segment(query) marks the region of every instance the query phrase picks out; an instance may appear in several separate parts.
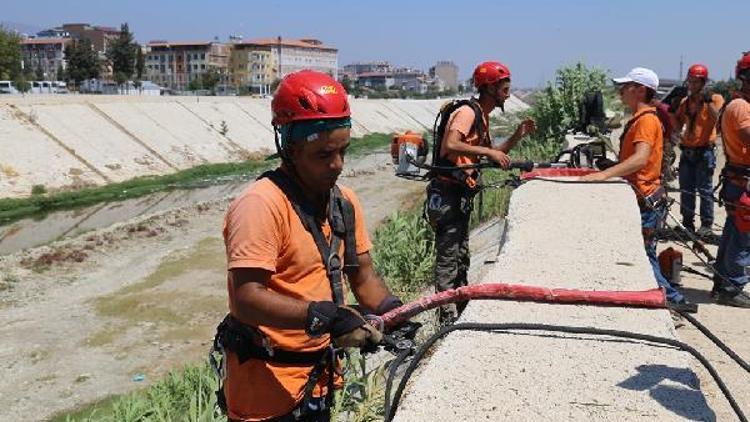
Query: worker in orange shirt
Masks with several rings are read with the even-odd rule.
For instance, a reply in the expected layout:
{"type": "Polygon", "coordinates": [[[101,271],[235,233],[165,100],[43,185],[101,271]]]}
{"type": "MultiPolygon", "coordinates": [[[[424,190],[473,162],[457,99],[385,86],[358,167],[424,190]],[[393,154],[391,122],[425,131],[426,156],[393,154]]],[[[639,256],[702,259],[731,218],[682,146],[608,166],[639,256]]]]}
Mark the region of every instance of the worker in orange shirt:
{"type": "Polygon", "coordinates": [[[720,124],[723,146],[726,157],[726,163],[721,175],[723,182],[721,196],[725,203],[727,211],[727,216],[720,242],[715,265],[714,287],[712,293],[718,303],[737,307],[750,308],[750,297],[744,289],[748,282],[747,267],[750,267],[750,194],[748,190],[750,186],[750,52],[746,52],[737,63],[735,70],[736,79],[742,83],[741,87],[721,113],[720,124]]]}
{"type": "Polygon", "coordinates": [[[656,253],[655,231],[663,224],[666,214],[666,192],[661,183],[661,168],[663,141],[663,127],[653,103],[659,83],[658,76],[650,69],[638,67],[631,70],[625,77],[612,79],[619,89],[620,99],[631,111],[633,115],[626,125],[620,140],[620,151],[619,162],[605,170],[582,177],[581,181],[602,181],[615,177],[623,177],[629,182],[636,194],[641,215],[642,231],[645,249],[658,285],[665,290],[669,306],[674,309],[692,312],[697,311],[697,306],[687,301],[684,296],[669,283],[661,273],[656,253]]]}
{"type": "Polygon", "coordinates": [[[703,237],[711,236],[714,219],[713,176],[716,165],[715,142],[717,137],[716,124],[719,112],[724,102],[722,95],[708,93],[705,89],[708,79],[708,68],[701,64],[694,64],[689,68],[687,78],[688,94],[681,102],[675,113],[676,130],[680,135],[680,148],[679,177],[682,223],[685,229],[691,232],[695,232],[694,220],[696,201],[696,191],[700,198],[700,219],[701,225],[696,234],[703,237]]]}
{"type": "Polygon", "coordinates": [[[336,183],[343,169],[345,153],[350,143],[350,110],[345,89],[327,74],[305,70],[288,75],[280,82],[272,102],[273,125],[277,135],[277,148],[282,161],[280,168],[264,174],[233,201],[226,214],[223,232],[228,264],[229,314],[218,328],[213,350],[223,353],[222,375],[224,380],[218,396],[231,421],[329,421],[335,387],[342,385],[337,350],[346,347],[373,347],[383,338],[365,319],[359,309],[380,315],[401,305],[374,271],[369,251],[372,246],[366,231],[362,206],[353,191],[336,183]],[[347,290],[346,280],[361,308],[346,306],[347,290]]]}
{"type": "MultiPolygon", "coordinates": [[[[439,150],[432,153],[438,155],[436,162],[442,169],[477,164],[481,157],[486,157],[503,168],[508,168],[510,164],[508,153],[519,140],[536,129],[535,122],[529,118],[520,123],[513,135],[501,146],[493,148],[489,132],[489,115],[497,107],[503,108],[505,101],[510,97],[511,73],[503,63],[488,61],[478,65],[473,72],[473,83],[479,94],[478,99],[471,99],[453,111],[443,132],[439,150]]],[[[469,237],[469,222],[473,204],[473,197],[478,191],[479,170],[474,169],[440,170],[430,183],[427,190],[426,212],[435,233],[436,261],[434,273],[436,290],[443,291],[460,287],[468,283],[467,276],[470,264],[469,237]]],[[[456,305],[452,304],[441,307],[439,311],[440,324],[446,325],[455,321],[466,306],[465,302],[456,305]]]]}

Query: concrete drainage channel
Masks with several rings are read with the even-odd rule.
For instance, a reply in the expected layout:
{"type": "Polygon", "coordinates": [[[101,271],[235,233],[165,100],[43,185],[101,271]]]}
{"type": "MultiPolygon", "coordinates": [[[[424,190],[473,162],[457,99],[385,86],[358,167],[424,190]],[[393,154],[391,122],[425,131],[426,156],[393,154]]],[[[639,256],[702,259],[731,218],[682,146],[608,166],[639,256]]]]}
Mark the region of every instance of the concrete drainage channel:
{"type": "MultiPolygon", "coordinates": [[[[712,420],[716,418],[700,389],[698,378],[690,368],[691,356],[674,348],[641,341],[579,334],[523,331],[503,332],[475,332],[461,331],[449,334],[417,372],[406,390],[394,419],[398,421],[511,420],[622,420],[645,419],[672,420],[712,420]]],[[[553,185],[539,181],[533,181],[514,191],[507,220],[507,239],[494,263],[481,278],[481,283],[500,282],[588,290],[644,290],[655,287],[653,274],[642,247],[638,209],[628,185],[553,185]],[[611,221],[618,221],[617,231],[613,231],[611,221]]],[[[676,335],[670,315],[666,310],[632,309],[492,301],[475,301],[470,304],[458,323],[532,323],[617,330],[675,339],[676,335]]]]}

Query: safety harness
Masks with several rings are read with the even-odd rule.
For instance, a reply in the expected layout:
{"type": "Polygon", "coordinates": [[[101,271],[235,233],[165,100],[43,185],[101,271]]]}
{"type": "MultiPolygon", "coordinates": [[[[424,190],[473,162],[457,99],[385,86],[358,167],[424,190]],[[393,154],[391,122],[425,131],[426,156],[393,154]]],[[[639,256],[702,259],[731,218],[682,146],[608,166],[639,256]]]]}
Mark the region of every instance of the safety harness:
{"type": "MultiPolygon", "coordinates": [[[[333,403],[334,376],[339,352],[331,346],[311,352],[300,352],[273,348],[267,338],[256,328],[243,324],[228,314],[218,326],[209,358],[211,364],[219,379],[219,385],[216,392],[218,406],[226,413],[227,409],[223,386],[226,375],[226,350],[235,353],[241,365],[250,359],[254,359],[294,366],[313,366],[305,386],[302,403],[292,411],[295,418],[301,418],[309,409],[313,391],[323,373],[328,371],[328,393],[325,398],[325,407],[330,409],[333,403]]],[[[323,231],[315,208],[305,197],[299,186],[281,168],[261,174],[257,180],[268,178],[285,194],[306,230],[311,234],[324,264],[331,287],[333,302],[337,305],[344,304],[343,274],[357,269],[359,265],[356,252],[355,221],[354,208],[350,201],[345,198],[337,186],[331,188],[327,219],[331,228],[331,240],[329,244],[323,231]],[[339,253],[341,242],[345,243],[343,261],[339,253]]]]}
{"type": "Polygon", "coordinates": [[[475,169],[471,174],[462,169],[448,169],[456,167],[456,163],[441,155],[441,148],[443,139],[452,114],[462,106],[468,106],[473,110],[475,117],[473,125],[473,129],[483,143],[490,144],[489,131],[485,126],[483,118],[483,112],[476,98],[453,100],[445,103],[441,108],[435,120],[433,127],[433,146],[432,165],[441,169],[438,170],[431,170],[431,176],[434,177],[440,176],[460,182],[465,185],[467,178],[473,178],[478,181],[481,176],[481,169],[475,169]]]}
{"type": "MultiPolygon", "coordinates": [[[[642,209],[654,209],[666,204],[667,198],[666,191],[662,185],[656,191],[647,196],[641,194],[637,194],[639,207],[642,209]]],[[[622,162],[622,145],[628,132],[637,121],[642,117],[649,114],[655,115],[661,123],[661,118],[659,114],[656,110],[648,110],[629,120],[625,126],[623,131],[619,138],[620,146],[620,152],[618,155],[618,159],[622,162]]],[[[664,127],[662,123],[662,131],[664,137],[664,127]]],[[[663,165],[662,167],[662,173],[663,171],[663,165]]]]}

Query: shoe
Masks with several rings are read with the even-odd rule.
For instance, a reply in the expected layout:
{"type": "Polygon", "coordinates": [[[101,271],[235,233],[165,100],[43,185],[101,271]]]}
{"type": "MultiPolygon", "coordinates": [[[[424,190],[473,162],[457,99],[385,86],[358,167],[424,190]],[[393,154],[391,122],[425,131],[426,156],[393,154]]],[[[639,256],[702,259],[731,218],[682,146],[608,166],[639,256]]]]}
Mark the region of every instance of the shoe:
{"type": "Polygon", "coordinates": [[[750,308],[750,296],[745,292],[741,291],[737,293],[730,293],[724,290],[717,291],[716,299],[717,303],[728,306],[731,306],[741,308],[750,308]]]}
{"type": "Polygon", "coordinates": [[[668,302],[667,307],[671,310],[675,311],[679,313],[681,312],[690,313],[698,313],[698,305],[694,303],[689,302],[683,299],[682,301],[678,302],[668,302]]]}
{"type": "Polygon", "coordinates": [[[701,226],[695,233],[698,237],[705,238],[709,238],[714,235],[712,230],[710,226],[701,226]]]}

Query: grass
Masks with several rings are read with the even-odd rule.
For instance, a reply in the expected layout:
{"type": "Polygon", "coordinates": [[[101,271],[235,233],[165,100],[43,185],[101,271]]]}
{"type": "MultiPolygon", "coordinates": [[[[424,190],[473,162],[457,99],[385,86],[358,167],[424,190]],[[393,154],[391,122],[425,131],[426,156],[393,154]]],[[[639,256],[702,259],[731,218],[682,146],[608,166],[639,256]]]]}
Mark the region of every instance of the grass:
{"type": "Polygon", "coordinates": [[[152,422],[171,421],[211,422],[227,421],[224,416],[215,414],[215,391],[217,382],[208,364],[186,366],[179,370],[171,372],[168,376],[147,388],[123,396],[107,398],[93,405],[69,414],[59,415],[51,419],[55,422],[89,421],[106,422],[152,422]]]}
{"type": "MultiPolygon", "coordinates": [[[[32,196],[24,198],[0,198],[0,224],[7,224],[22,218],[32,216],[41,216],[50,212],[88,206],[103,202],[118,201],[138,197],[157,192],[193,187],[216,182],[216,179],[231,177],[249,177],[278,165],[278,159],[269,160],[258,158],[241,162],[210,164],[201,165],[167,175],[138,177],[127,181],[69,191],[46,193],[46,187],[35,184],[32,196]]],[[[385,149],[391,142],[391,134],[369,134],[359,138],[353,138],[348,153],[355,157],[375,151],[385,149]]]]}

